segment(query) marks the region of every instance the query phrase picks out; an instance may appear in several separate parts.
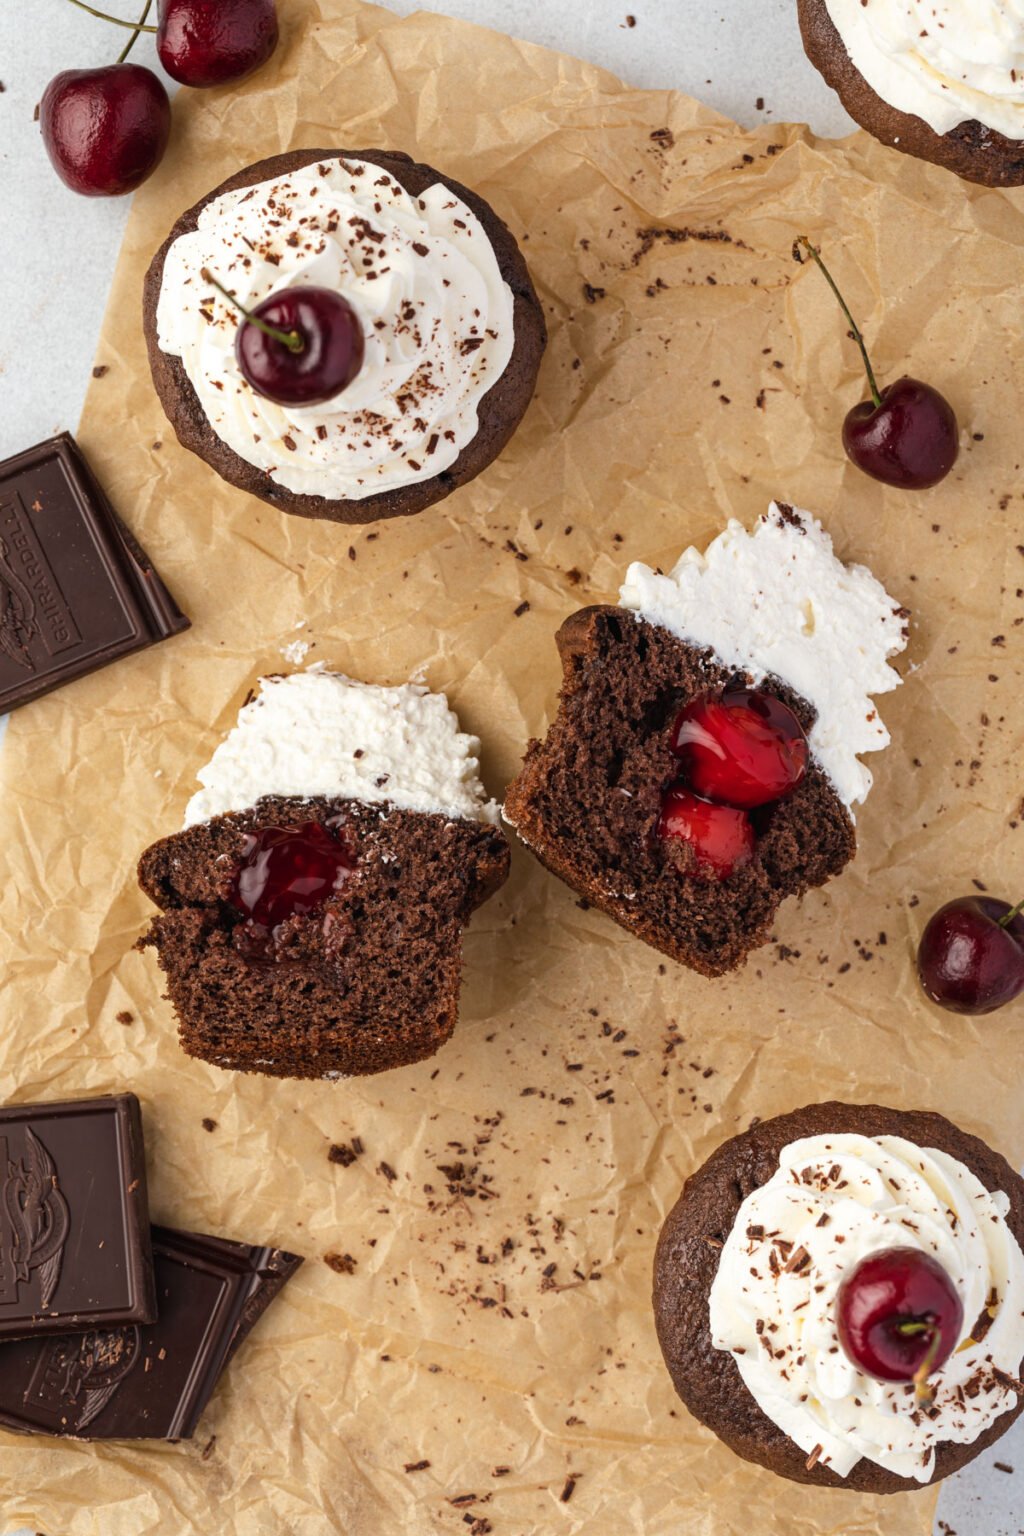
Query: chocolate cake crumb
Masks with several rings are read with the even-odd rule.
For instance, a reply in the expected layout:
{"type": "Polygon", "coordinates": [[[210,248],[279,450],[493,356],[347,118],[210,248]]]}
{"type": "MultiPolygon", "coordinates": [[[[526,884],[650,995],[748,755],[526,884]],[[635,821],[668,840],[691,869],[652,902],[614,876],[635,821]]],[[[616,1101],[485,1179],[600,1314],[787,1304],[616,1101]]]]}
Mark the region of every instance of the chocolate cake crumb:
{"type": "Polygon", "coordinates": [[[134,1016],[129,1010],[122,1010],[116,1014],[116,1021],[124,1026],[128,1026],[134,1023],[134,1016]]]}
{"type": "Polygon", "coordinates": [[[337,1274],[353,1275],[357,1266],[357,1262],[353,1256],[347,1253],[342,1255],[335,1252],[331,1252],[324,1255],[324,1263],[337,1274]]]}
{"type": "Polygon", "coordinates": [[[109,365],[95,365],[92,370],[92,377],[95,379],[102,379],[109,371],[109,365]]]}
{"type": "Polygon", "coordinates": [[[404,1464],[404,1471],[409,1474],[416,1473],[431,1467],[431,1462],[427,1459],[423,1459],[418,1461],[404,1464]]]}
{"type": "Polygon", "coordinates": [[[206,1132],[211,1133],[217,1129],[218,1123],[216,1120],[209,1117],[204,1117],[201,1122],[203,1128],[206,1132]]]}

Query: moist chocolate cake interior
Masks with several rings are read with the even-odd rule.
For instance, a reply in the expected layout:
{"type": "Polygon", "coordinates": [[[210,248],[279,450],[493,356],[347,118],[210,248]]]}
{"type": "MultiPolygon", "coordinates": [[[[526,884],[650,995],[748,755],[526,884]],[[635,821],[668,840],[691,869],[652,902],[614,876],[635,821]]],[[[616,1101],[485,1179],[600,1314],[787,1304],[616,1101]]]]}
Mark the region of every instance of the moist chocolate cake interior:
{"type": "Polygon", "coordinates": [[[486,824],[347,800],[266,798],[252,810],[220,816],[155,843],[141,856],[140,886],[161,910],[138,947],[155,946],[179,1020],[181,1043],[189,1054],[229,1069],[301,1078],[372,1073],[426,1058],[449,1038],[457,1020],[462,930],[471,913],[507,879],[510,850],[500,830],[486,824]],[[290,827],[315,821],[333,830],[353,857],[356,867],[321,909],[288,918],[267,942],[254,941],[244,916],[227,898],[248,834],[261,827],[290,827]]]}
{"type": "MultiPolygon", "coordinates": [[[[617,607],[583,609],[563,623],[557,637],[564,675],[559,712],[544,741],[531,741],[522,770],[506,796],[506,816],[540,860],[586,898],[657,949],[707,975],[719,975],[739,965],[751,949],[767,940],[779,902],[825,882],[845,866],[856,850],[852,821],[829,780],[813,760],[803,783],[789,797],[753,813],[757,836],[756,860],[720,882],[691,877],[684,864],[689,851],[678,841],[655,836],[663,791],[679,777],[679,763],[670,750],[671,730],[680,708],[706,692],[744,684],[743,676],[716,664],[712,655],[617,607]]],[[[806,730],[814,723],[814,710],[784,685],[773,679],[761,686],[789,704],[806,730]]]]}

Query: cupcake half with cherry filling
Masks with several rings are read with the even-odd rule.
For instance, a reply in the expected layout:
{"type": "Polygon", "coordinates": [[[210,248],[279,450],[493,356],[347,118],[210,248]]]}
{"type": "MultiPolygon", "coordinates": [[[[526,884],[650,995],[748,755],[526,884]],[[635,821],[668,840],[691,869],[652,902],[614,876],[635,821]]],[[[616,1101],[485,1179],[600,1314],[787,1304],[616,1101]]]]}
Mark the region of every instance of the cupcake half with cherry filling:
{"type": "Polygon", "coordinates": [[[509,871],[509,848],[478,777],[478,739],[462,733],[445,697],[416,684],[375,688],[326,671],[267,678],[199,777],[202,788],[189,802],[183,830],[147,848],[139,864],[139,884],[160,910],[138,947],[155,947],[187,1053],[221,1067],[283,1077],[330,1078],[379,1072],[427,1058],[449,1039],[457,1021],[463,930],[473,911],[503,884],[509,871]]]}
{"type": "Polygon", "coordinates": [[[260,161],[221,184],[179,219],[150,266],[144,290],[144,323],[154,384],[179,440],[232,484],[288,512],[355,524],[422,511],[480,473],[502,452],[532,398],[546,337],[542,310],[515,239],[493,209],[474,192],[399,152],[302,150],[260,161]]]}
{"type": "Polygon", "coordinates": [[[674,1386],[689,1410],[739,1455],[798,1482],[873,1493],[895,1493],[938,1481],[961,1468],[1008,1430],[1024,1406],[1021,1369],[1024,1343],[1024,1182],[998,1153],[937,1114],[826,1102],[766,1121],[727,1142],[689,1179],[659,1238],[654,1273],[654,1307],[659,1340],[674,1386]]]}
{"type": "Polygon", "coordinates": [[[896,149],[943,166],[969,180],[991,186],[1015,186],[1024,183],[1024,10],[1018,0],[847,0],[798,0],[800,25],[807,54],[855,120],[878,139],[896,149]]]}
{"type": "Polygon", "coordinates": [[[504,817],[545,865],[594,905],[658,950],[710,977],[732,970],[769,935],[779,904],[837,876],[856,852],[853,806],[867,795],[873,779],[858,754],[885,748],[890,738],[871,700],[901,682],[888,660],[906,645],[905,613],[868,570],[838,561],[828,535],[811,515],[775,503],[750,533],[734,520],[703,554],[689,548],[667,576],[637,562],[629,568],[618,605],[588,608],[571,616],[556,635],[564,675],[558,713],[544,740],[530,742],[522,769],[505,796],[504,817]]]}

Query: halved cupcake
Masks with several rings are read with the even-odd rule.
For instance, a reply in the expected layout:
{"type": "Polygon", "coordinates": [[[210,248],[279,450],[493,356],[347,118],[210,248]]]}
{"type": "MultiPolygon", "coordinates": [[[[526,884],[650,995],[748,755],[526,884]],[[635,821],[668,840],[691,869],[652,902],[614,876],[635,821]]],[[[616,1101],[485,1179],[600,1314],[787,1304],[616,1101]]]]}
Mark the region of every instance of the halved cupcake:
{"type": "Polygon", "coordinates": [[[732,969],[768,938],[779,904],[837,875],[856,852],[852,807],[866,796],[873,780],[857,754],[884,748],[890,738],[870,698],[901,682],[887,660],[906,645],[905,613],[866,568],[841,564],[820,524],[808,514],[775,503],[750,534],[734,520],[703,554],[690,548],[668,576],[637,562],[628,571],[619,607],[595,607],[572,614],[556,635],[564,674],[558,713],[544,741],[531,741],[521,771],[506,793],[504,816],[543,864],[616,921],[667,955],[711,977],[732,969]]]}
{"type": "Polygon", "coordinates": [[[418,684],[380,688],[316,670],[266,680],[199,777],[204,787],[189,802],[184,829],[146,849],[139,864],[140,886],[161,910],[138,947],[155,946],[187,1053],[222,1067],[276,1076],[333,1078],[384,1071],[429,1057],[449,1038],[457,1022],[463,928],[471,915],[507,879],[510,851],[477,774],[478,739],[462,734],[445,698],[418,684]]]}

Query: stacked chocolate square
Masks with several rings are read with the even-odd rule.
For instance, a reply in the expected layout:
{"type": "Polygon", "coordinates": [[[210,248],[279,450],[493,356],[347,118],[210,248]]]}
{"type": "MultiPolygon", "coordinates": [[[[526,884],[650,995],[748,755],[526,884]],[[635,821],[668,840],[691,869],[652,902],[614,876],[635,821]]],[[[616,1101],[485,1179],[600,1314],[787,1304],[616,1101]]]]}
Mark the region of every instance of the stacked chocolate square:
{"type": "Polygon", "coordinates": [[[191,1437],[226,1365],[271,1301],[302,1262],[297,1256],[276,1249],[150,1225],[140,1105],[134,1094],[0,1108],[0,1424],[12,1430],[91,1439],[179,1439],[191,1437]]]}

